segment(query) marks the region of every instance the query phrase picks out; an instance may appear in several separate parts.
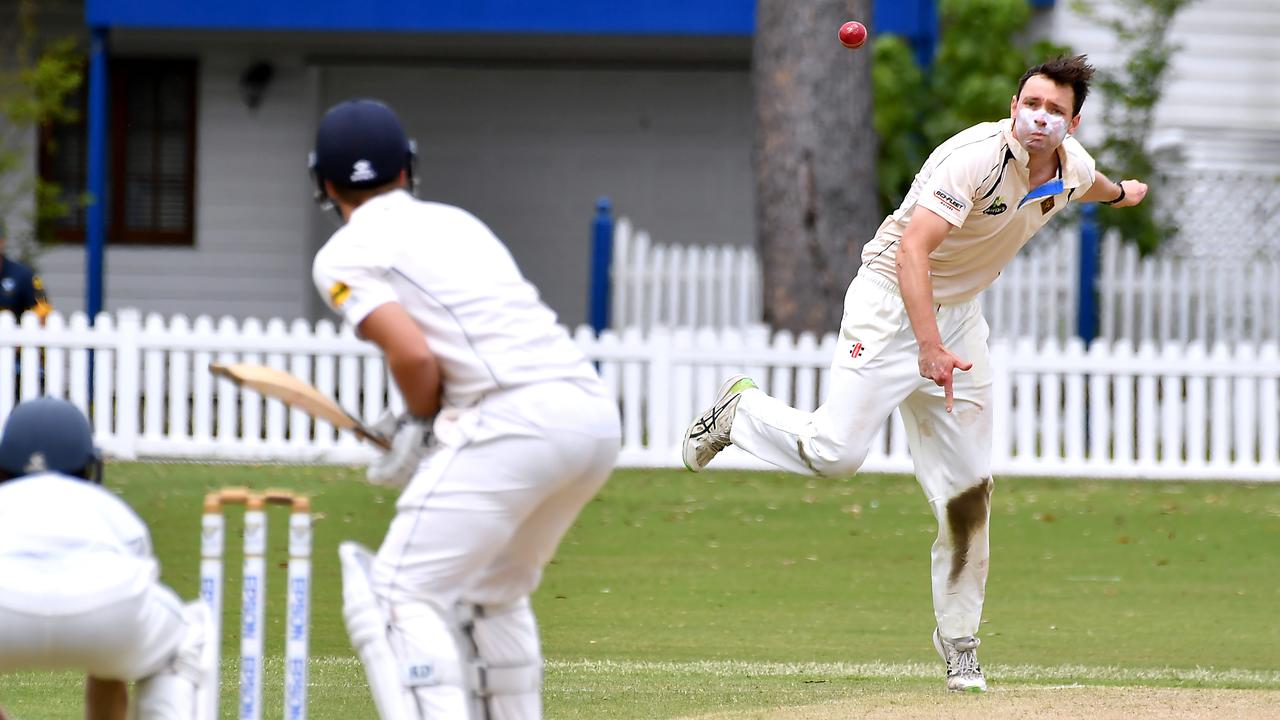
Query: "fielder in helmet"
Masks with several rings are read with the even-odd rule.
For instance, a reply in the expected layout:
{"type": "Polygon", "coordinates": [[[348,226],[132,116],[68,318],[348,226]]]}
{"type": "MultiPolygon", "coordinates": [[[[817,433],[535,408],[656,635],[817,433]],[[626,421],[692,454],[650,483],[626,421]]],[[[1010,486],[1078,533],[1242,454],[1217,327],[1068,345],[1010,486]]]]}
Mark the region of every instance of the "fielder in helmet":
{"type": "Polygon", "coordinates": [[[620,447],[619,411],[591,365],[518,268],[507,248],[482,221],[461,208],[415,199],[411,192],[414,149],[391,108],[372,100],[352,100],[333,107],[320,121],[311,164],[320,199],[331,201],[344,223],[318,253],[312,270],[317,289],[333,310],[382,350],[408,410],[402,417],[384,417],[377,426],[393,438],[391,449],[369,465],[369,482],[404,488],[395,518],[376,556],[351,542],[341,546],[346,623],[383,719],[530,720],[541,717],[541,657],[538,633],[529,598],[566,529],[610,474],[620,447]]]}
{"type": "Polygon", "coordinates": [[[7,418],[0,441],[0,673],[31,669],[80,670],[86,673],[86,706],[89,717],[125,720],[129,702],[128,683],[136,682],[134,718],[206,720],[197,697],[202,688],[212,688],[216,647],[207,606],[202,603],[184,605],[173,591],[158,582],[158,570],[146,525],[124,502],[100,486],[101,464],[86,416],[71,403],[52,397],[21,402],[7,418]]]}
{"type": "Polygon", "coordinates": [[[39,398],[19,404],[10,415],[0,442],[0,482],[25,475],[41,472],[56,472],[97,483],[101,482],[101,462],[99,453],[94,446],[90,427],[85,415],[69,402],[52,398],[39,398]]]}

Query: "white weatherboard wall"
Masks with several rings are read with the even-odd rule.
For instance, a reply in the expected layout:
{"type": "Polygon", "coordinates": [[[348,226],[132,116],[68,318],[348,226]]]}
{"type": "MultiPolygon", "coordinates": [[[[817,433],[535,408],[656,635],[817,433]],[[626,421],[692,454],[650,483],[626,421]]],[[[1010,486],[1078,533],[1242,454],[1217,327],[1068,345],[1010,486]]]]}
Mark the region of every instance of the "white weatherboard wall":
{"type": "MultiPolygon", "coordinates": [[[[1280,168],[1280,81],[1280,42],[1280,3],[1275,0],[1196,0],[1176,15],[1168,38],[1181,49],[1174,54],[1156,116],[1156,132],[1153,138],[1163,141],[1180,140],[1189,166],[1238,169],[1280,168]]],[[[1126,52],[1109,30],[1080,16],[1068,1],[1055,3],[1050,31],[1052,38],[1088,55],[1097,67],[1119,70],[1126,52]]],[[[1085,105],[1081,134],[1087,146],[1099,137],[1100,110],[1091,99],[1085,105]]],[[[1121,4],[1115,0],[1090,0],[1103,12],[1117,12],[1121,4]]]]}
{"type": "MultiPolygon", "coordinates": [[[[206,368],[211,361],[263,363],[292,372],[366,419],[378,416],[385,406],[402,409],[377,349],[325,320],[317,324],[199,319],[148,317],[123,312],[119,317],[103,314],[91,328],[84,315],[53,315],[43,328],[30,313],[19,328],[8,313],[0,317],[0,417],[9,414],[13,397],[66,396],[90,414],[97,442],[114,457],[355,462],[371,459],[374,451],[299,412],[212,378],[206,368]]],[[[1192,478],[1280,481],[1280,351],[1275,343],[1235,345],[1095,343],[1086,350],[1080,342],[993,343],[993,470],[1006,474],[1107,477],[1192,478]]],[[[775,335],[758,326],[747,330],[630,331],[597,335],[581,327],[574,337],[587,356],[598,362],[603,379],[618,400],[623,423],[622,465],[680,467],[678,444],[687,423],[710,403],[722,379],[733,372],[749,372],[765,390],[803,410],[812,410],[823,395],[836,337],[775,335]]],[[[911,471],[905,437],[896,414],[874,445],[864,468],[876,471],[911,471]]],[[[762,463],[730,447],[715,464],[721,468],[764,468],[762,463]]]]}
{"type": "MultiPolygon", "coordinates": [[[[239,96],[238,79],[248,61],[241,52],[210,50],[199,56],[195,218],[195,245],[186,247],[152,247],[108,244],[105,256],[105,310],[112,312],[126,308],[156,309],[167,313],[231,315],[238,318],[307,317],[315,291],[310,283],[311,229],[318,211],[312,202],[306,160],[313,138],[315,99],[302,60],[276,59],[274,79],[260,108],[249,110],[239,96]]],[[[39,265],[55,309],[71,312],[85,308],[85,254],[82,245],[54,247],[41,254],[39,265]]],[[[128,44],[116,51],[128,56],[128,44]]]]}
{"type": "Polygon", "coordinates": [[[586,320],[590,252],[590,223],[597,196],[610,196],[615,207],[649,219],[650,229],[668,239],[691,244],[740,244],[754,237],[750,156],[750,82],[746,66],[694,67],[525,61],[521,62],[321,65],[323,105],[358,96],[386,99],[398,113],[408,133],[418,141],[420,196],[464,207],[490,226],[511,250],[521,268],[567,325],[586,320]]]}

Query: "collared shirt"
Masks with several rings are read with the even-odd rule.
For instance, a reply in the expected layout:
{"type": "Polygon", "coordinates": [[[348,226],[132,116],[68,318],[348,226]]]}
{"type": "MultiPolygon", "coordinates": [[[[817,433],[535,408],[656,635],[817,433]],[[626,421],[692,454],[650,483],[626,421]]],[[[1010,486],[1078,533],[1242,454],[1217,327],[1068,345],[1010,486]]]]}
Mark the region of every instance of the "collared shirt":
{"type": "Polygon", "coordinates": [[[535,383],[561,380],[580,381],[595,386],[600,382],[593,367],[565,329],[557,324],[556,314],[540,300],[537,289],[523,277],[508,249],[478,218],[454,206],[417,200],[401,189],[373,197],[358,207],[316,255],[312,269],[315,285],[330,307],[356,327],[376,308],[397,301],[417,323],[441,366],[445,407],[471,407],[488,393],[535,383]]]}
{"type": "Polygon", "coordinates": [[[123,501],[99,485],[54,473],[44,473],[16,478],[0,484],[0,607],[27,613],[48,615],[81,612],[135,596],[156,581],[159,574],[146,525],[123,501]]]}
{"type": "Polygon", "coordinates": [[[899,209],[887,217],[863,251],[863,265],[896,283],[895,252],[916,206],[930,209],[954,227],[929,258],[934,300],[937,304],[968,301],[989,286],[1032,235],[1071,200],[1087,191],[1094,181],[1095,160],[1069,135],[1058,149],[1059,171],[1056,177],[1035,189],[1030,186],[1028,154],[1012,133],[1012,119],[979,124],[963,131],[941,144],[928,158],[899,209]]]}
{"type": "Polygon", "coordinates": [[[43,284],[39,276],[23,264],[4,256],[0,261],[0,310],[9,310],[19,317],[28,310],[35,312],[42,320],[53,310],[45,295],[43,284]]]}

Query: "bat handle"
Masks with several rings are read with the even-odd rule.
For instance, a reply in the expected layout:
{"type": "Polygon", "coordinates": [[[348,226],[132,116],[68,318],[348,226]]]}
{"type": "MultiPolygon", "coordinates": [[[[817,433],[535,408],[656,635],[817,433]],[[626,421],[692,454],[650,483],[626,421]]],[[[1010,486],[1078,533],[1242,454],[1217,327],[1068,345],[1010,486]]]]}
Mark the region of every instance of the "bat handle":
{"type": "Polygon", "coordinates": [[[390,440],[381,435],[370,432],[362,428],[357,428],[356,433],[359,437],[385,451],[390,450],[391,446],[390,440]]]}

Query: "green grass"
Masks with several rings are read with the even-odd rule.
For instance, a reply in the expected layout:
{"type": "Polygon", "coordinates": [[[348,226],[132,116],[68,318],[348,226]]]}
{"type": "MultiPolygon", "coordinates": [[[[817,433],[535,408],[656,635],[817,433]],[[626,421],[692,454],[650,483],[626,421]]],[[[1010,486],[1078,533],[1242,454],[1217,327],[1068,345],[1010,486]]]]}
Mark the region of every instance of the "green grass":
{"type": "MultiPolygon", "coordinates": [[[[783,474],[622,470],[586,509],[550,567],[535,600],[548,660],[545,704],[549,718],[662,718],[725,709],[807,704],[839,699],[858,689],[889,687],[937,694],[939,669],[929,640],[932,624],[927,556],[936,528],[919,489],[911,478],[869,475],[841,481],[813,480],[783,474]]],[[[1280,607],[1280,486],[998,479],[993,504],[992,562],[981,654],[993,683],[1077,683],[1166,686],[1280,688],[1275,649],[1280,643],[1274,608],[1280,607]]],[[[394,494],[364,485],[350,468],[171,464],[112,464],[106,478],[150,524],[166,582],[189,599],[197,587],[200,498],[208,488],[238,484],[292,487],[314,494],[317,517],[312,647],[312,719],[375,716],[342,626],[336,544],[352,538],[376,547],[394,511],[394,494]]],[[[27,673],[0,679],[0,701],[16,719],[76,717],[80,690],[73,676],[27,673]]],[[[281,654],[285,515],[272,513],[268,655],[281,654]]],[[[229,523],[224,657],[235,655],[239,522],[229,523]]],[[[267,679],[267,716],[279,715],[279,659],[267,679]]],[[[227,691],[234,689],[231,662],[224,662],[227,691]]],[[[229,693],[223,715],[231,717],[229,693]]]]}

